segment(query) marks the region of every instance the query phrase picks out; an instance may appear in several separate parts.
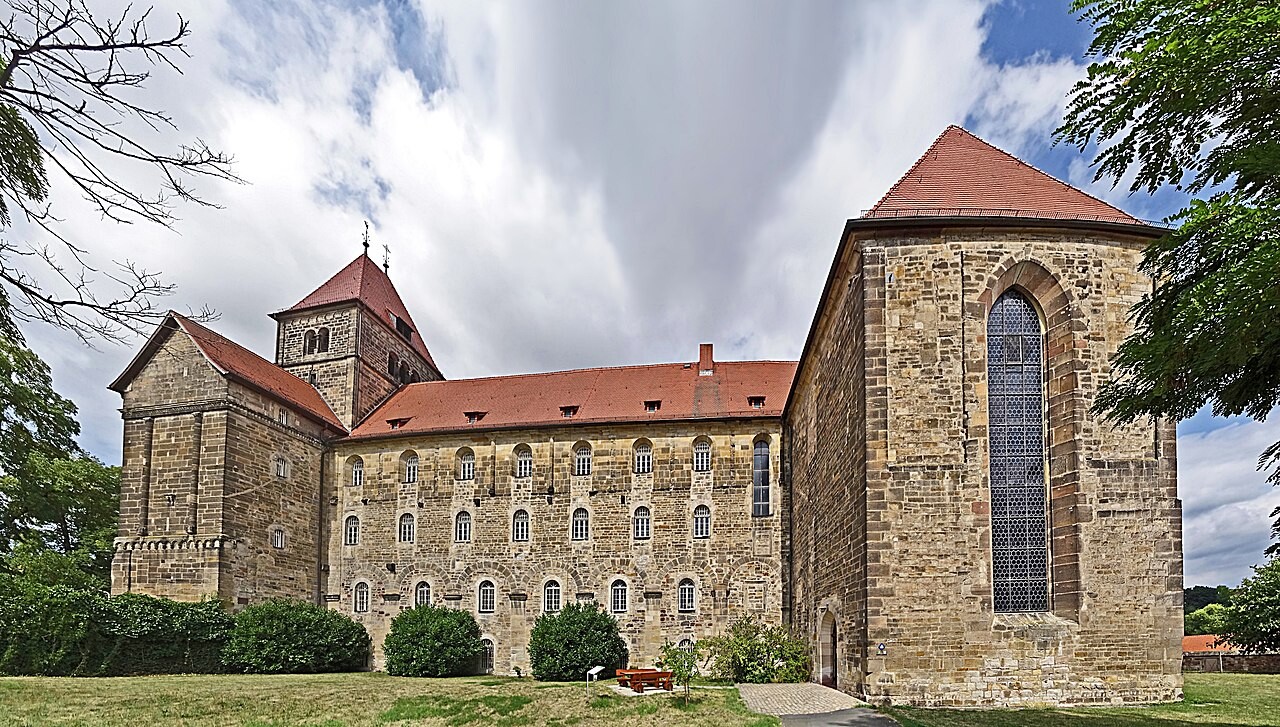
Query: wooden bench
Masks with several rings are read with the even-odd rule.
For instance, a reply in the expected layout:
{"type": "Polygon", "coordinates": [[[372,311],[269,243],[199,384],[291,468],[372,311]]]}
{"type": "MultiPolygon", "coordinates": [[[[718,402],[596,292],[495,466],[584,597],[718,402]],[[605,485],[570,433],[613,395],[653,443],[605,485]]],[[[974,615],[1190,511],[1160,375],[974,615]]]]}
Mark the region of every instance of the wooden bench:
{"type": "Polygon", "coordinates": [[[633,675],[648,673],[656,673],[657,669],[620,669],[616,671],[619,686],[625,688],[633,686],[631,680],[633,675]]]}
{"type": "Polygon", "coordinates": [[[673,691],[673,673],[669,671],[647,671],[631,674],[630,685],[634,692],[643,693],[646,686],[651,686],[669,691],[673,691]]]}

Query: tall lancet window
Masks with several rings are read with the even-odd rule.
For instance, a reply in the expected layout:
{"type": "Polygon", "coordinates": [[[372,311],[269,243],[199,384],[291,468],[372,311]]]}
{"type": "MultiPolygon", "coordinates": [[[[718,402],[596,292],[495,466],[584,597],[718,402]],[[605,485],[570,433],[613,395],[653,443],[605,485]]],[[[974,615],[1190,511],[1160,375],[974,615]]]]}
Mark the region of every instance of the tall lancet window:
{"type": "Polygon", "coordinates": [[[992,308],[987,326],[990,465],[994,611],[999,612],[1047,611],[1049,606],[1047,508],[1044,396],[1044,338],[1038,312],[1023,294],[1010,290],[1001,295],[992,308]]]}

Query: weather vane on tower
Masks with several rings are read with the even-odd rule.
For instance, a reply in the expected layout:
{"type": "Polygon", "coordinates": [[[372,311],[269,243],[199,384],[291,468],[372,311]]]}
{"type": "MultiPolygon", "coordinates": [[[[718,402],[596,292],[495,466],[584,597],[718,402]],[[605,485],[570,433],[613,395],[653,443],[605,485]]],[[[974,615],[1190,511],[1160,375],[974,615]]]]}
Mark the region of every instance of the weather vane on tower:
{"type": "Polygon", "coordinates": [[[364,231],[362,241],[365,256],[368,255],[370,245],[369,224],[367,220],[364,223],[364,231]]]}

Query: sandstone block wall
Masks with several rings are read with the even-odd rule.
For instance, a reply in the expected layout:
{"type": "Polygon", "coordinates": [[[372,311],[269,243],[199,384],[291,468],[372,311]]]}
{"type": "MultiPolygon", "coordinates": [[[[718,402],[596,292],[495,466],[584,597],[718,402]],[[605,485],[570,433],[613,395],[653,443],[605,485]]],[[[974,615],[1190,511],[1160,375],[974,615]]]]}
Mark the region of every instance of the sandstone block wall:
{"type": "Polygon", "coordinates": [[[283,404],[220,377],[185,334],[175,331],[141,371],[123,397],[125,426],[120,521],[112,569],[112,593],[138,592],[184,600],[219,597],[236,606],[271,596],[289,596],[315,600],[320,556],[318,519],[322,439],[321,427],[283,404]],[[282,549],[273,546],[270,533],[278,528],[286,534],[282,549]],[[287,461],[286,477],[276,476],[276,459],[287,461]]]}
{"type": "Polygon", "coordinates": [[[791,449],[794,622],[818,643],[826,637],[827,612],[839,611],[836,653],[841,687],[880,702],[945,705],[1142,702],[1180,698],[1181,539],[1172,425],[1114,428],[1087,411],[1109,371],[1108,359],[1128,332],[1127,311],[1151,285],[1137,270],[1143,240],[1061,231],[1007,229],[866,233],[848,248],[803,371],[784,425],[795,440],[791,449]],[[985,325],[990,304],[1011,286],[1024,291],[1042,310],[1046,322],[1048,474],[1052,611],[1034,614],[994,614],[991,592],[985,325]],[[843,570],[856,569],[862,558],[867,579],[863,595],[842,590],[843,570]],[[849,546],[823,554],[826,532],[849,531],[849,546]],[[840,450],[852,463],[821,454],[822,450],[840,450]],[[802,517],[810,500],[828,504],[802,517]],[[804,444],[806,436],[815,437],[817,452],[804,444]],[[861,427],[864,444],[847,431],[861,427]]]}
{"type": "Polygon", "coordinates": [[[731,422],[687,422],[443,434],[338,444],[326,483],[329,570],[324,590],[326,603],[364,622],[379,647],[395,614],[413,606],[416,584],[429,582],[433,602],[475,612],[485,637],[495,643],[495,672],[530,671],[526,649],[534,619],[543,611],[543,587],[552,578],[560,583],[562,603],[593,600],[609,606],[611,584],[620,578],[628,587],[628,610],[617,615],[634,664],[651,664],[664,640],[697,639],[718,632],[729,620],[753,614],[771,623],[781,622],[781,488],[777,485],[778,419],[731,422]],[[769,517],[751,516],[752,444],[760,435],[771,440],[773,509],[769,517]],[[714,447],[711,473],[692,472],[694,438],[707,436],[714,447]],[[641,437],[653,443],[653,473],[634,474],[632,465],[633,445],[641,437]],[[584,478],[572,475],[573,450],[582,441],[593,446],[593,472],[584,478]],[[678,611],[676,586],[685,577],[696,584],[697,608],[693,614],[678,611]],[[711,538],[693,538],[693,511],[701,503],[712,509],[711,538]],[[493,614],[478,613],[477,588],[486,578],[495,584],[498,599],[493,614]],[[531,478],[514,477],[514,450],[528,444],[535,460],[531,478]],[[651,508],[651,538],[633,539],[632,516],[639,505],[651,508]],[[590,539],[571,540],[571,513],[580,507],[590,512],[590,539]],[[530,541],[512,541],[512,517],[519,508],[530,513],[530,541]],[[457,452],[468,446],[475,454],[475,478],[457,479],[457,452]],[[353,613],[354,587],[362,581],[371,587],[371,605],[368,613],[353,613]],[[454,542],[455,517],[465,510],[472,518],[471,542],[454,542]],[[397,537],[398,518],[407,513],[415,517],[415,542],[403,544],[397,537]],[[360,518],[360,544],[343,545],[343,523],[349,515],[360,518]],[[413,453],[419,457],[418,482],[404,482],[405,461],[413,453]],[[351,486],[351,463],[358,456],[364,463],[364,485],[351,486]]]}

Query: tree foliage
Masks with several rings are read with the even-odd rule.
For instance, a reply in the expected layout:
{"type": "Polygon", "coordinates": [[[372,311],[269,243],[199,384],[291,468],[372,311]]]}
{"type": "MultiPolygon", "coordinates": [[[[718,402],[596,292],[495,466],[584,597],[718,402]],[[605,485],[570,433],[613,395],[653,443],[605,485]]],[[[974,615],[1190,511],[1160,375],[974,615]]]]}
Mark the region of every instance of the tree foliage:
{"type": "Polygon", "coordinates": [[[1248,653],[1280,653],[1280,558],[1273,558],[1263,566],[1254,566],[1254,577],[1244,579],[1240,587],[1234,591],[1221,633],[1225,639],[1248,653]]]}
{"type": "MultiPolygon", "coordinates": [[[[1096,178],[1120,179],[1132,174],[1131,189],[1153,191],[1168,184],[1198,197],[1169,220],[1177,228],[1148,247],[1141,267],[1156,283],[1134,310],[1135,332],[1121,346],[1113,361],[1114,375],[1098,395],[1096,410],[1121,423],[1144,417],[1187,418],[1207,404],[1216,415],[1246,415],[1261,420],[1280,402],[1280,265],[1280,41],[1280,4],[1258,0],[1075,0],[1074,9],[1096,29],[1088,75],[1074,88],[1058,138],[1084,150],[1097,143],[1096,178]]],[[[1260,469],[1280,461],[1279,442],[1261,453],[1260,469]]],[[[1280,484],[1280,469],[1270,479],[1280,484]]],[[[1273,533],[1280,538],[1279,519],[1273,533]]]]}
{"type": "Polygon", "coordinates": [[[672,672],[673,682],[683,688],[684,702],[688,703],[690,691],[690,685],[694,677],[698,675],[698,664],[701,654],[702,642],[696,642],[688,648],[682,648],[666,640],[661,648],[660,655],[661,662],[664,669],[672,672]]]}
{"type": "Polygon", "coordinates": [[[1210,604],[1216,603],[1225,605],[1229,603],[1232,592],[1230,587],[1223,585],[1214,587],[1200,585],[1184,588],[1184,614],[1188,614],[1210,604]]]}
{"type": "Polygon", "coordinates": [[[1184,635],[1216,635],[1221,633],[1225,627],[1225,621],[1228,607],[1220,603],[1211,603],[1184,616],[1184,635]]]}
{"type": "Polygon", "coordinates": [[[302,600],[279,598],[246,607],[235,616],[235,626],[222,651],[222,662],[229,671],[248,673],[287,674],[356,671],[364,669],[367,665],[370,648],[370,638],[364,626],[344,614],[302,600]]]}
{"type": "Polygon", "coordinates": [[[383,648],[388,673],[397,676],[441,677],[463,675],[475,672],[483,649],[478,624],[469,612],[451,608],[434,606],[427,604],[403,611],[392,620],[390,630],[384,641],[383,648]]]}
{"type": "Polygon", "coordinates": [[[85,199],[104,219],[125,223],[141,220],[172,226],[176,202],[213,206],[192,189],[192,179],[238,180],[230,170],[230,158],[198,140],[164,150],[166,133],[177,129],[174,118],[141,102],[139,94],[157,67],[179,72],[177,61],[187,56],[188,23],[179,15],[166,32],[151,34],[151,10],[126,5],[115,15],[96,15],[84,0],[9,0],[7,17],[0,16],[0,229],[7,233],[0,238],[0,302],[6,318],[43,321],[72,331],[87,341],[99,337],[114,339],[158,321],[165,312],[153,306],[153,299],[172,290],[156,275],[126,260],[107,271],[94,268],[86,255],[89,246],[64,236],[49,203],[50,172],[85,199]],[[18,218],[48,233],[57,247],[13,239],[11,224],[18,218]],[[158,191],[143,191],[123,181],[121,169],[149,171],[158,191]]]}
{"type": "Polygon", "coordinates": [[[532,630],[528,650],[531,665],[535,678],[545,681],[582,681],[589,670],[596,666],[605,667],[602,677],[612,677],[615,670],[627,664],[628,650],[625,642],[620,635],[616,619],[594,603],[570,603],[557,613],[544,613],[538,617],[532,630]]]}
{"type": "Polygon", "coordinates": [[[769,625],[750,617],[732,623],[723,635],[707,639],[701,642],[710,663],[709,676],[738,683],[775,683],[808,681],[811,669],[810,649],[807,641],[794,635],[786,627],[769,625]]]}

